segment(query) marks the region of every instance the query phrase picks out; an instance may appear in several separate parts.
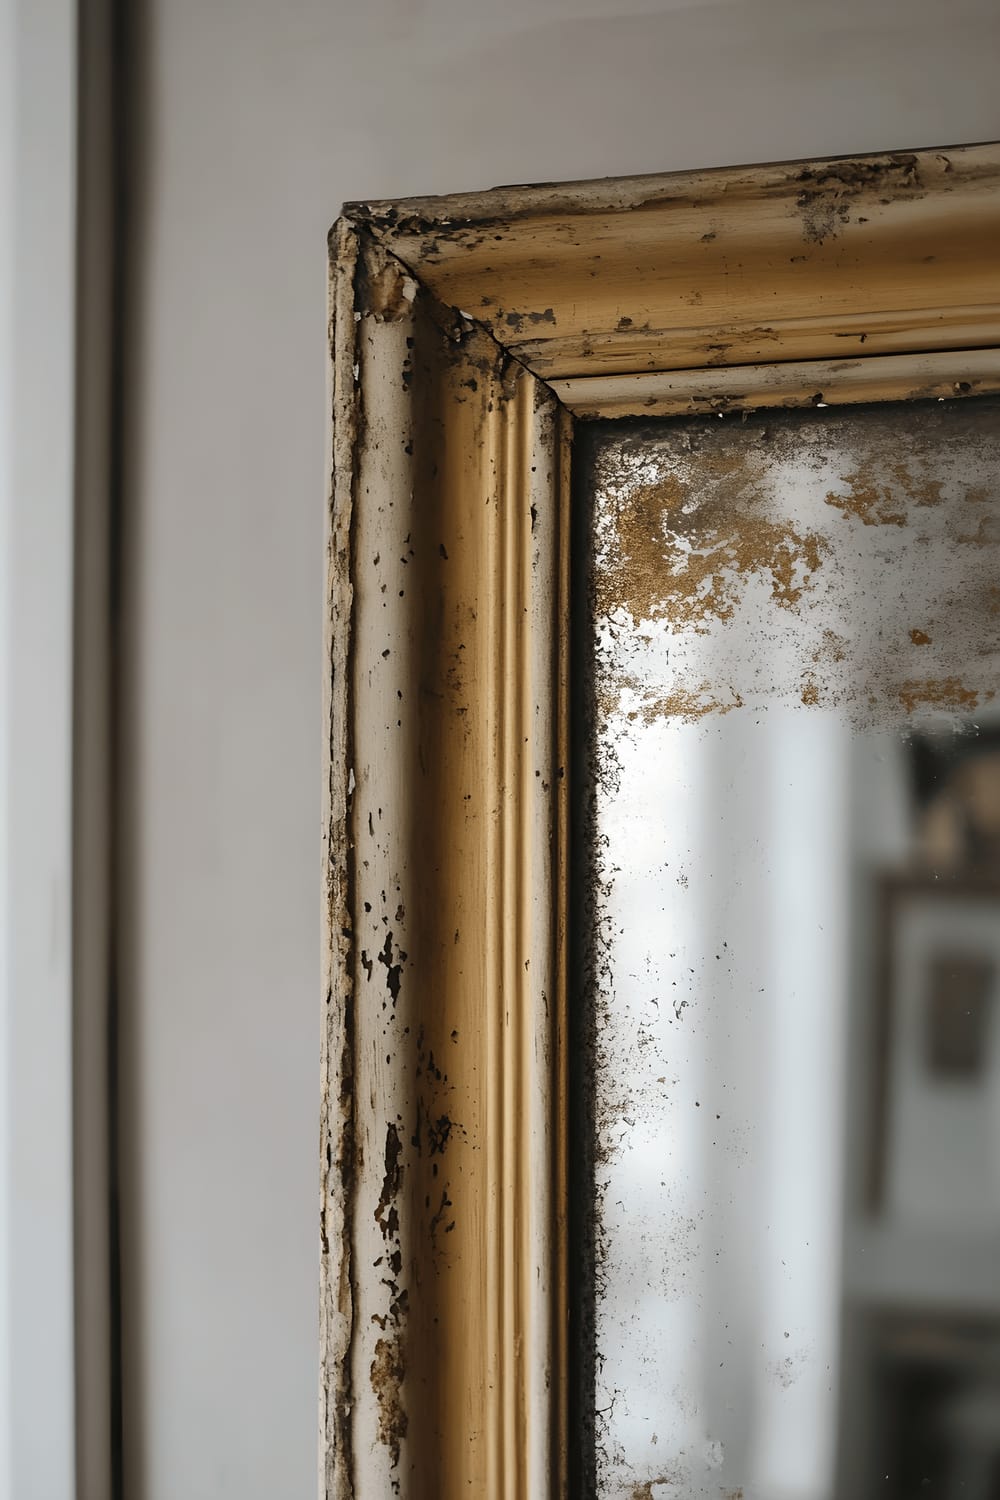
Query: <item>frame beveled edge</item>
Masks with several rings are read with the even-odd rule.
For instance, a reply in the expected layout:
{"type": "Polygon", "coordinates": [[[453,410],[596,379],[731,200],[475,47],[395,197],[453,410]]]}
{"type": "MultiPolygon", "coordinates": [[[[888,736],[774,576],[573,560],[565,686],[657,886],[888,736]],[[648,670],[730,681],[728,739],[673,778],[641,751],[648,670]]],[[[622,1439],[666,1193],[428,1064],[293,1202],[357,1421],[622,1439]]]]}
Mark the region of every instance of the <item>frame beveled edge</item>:
{"type": "Polygon", "coordinates": [[[979,394],[1000,388],[1000,148],[992,145],[349,207],[331,236],[334,455],[329,547],[327,707],[330,729],[324,822],[328,933],[323,1135],[323,1470],[329,1500],[403,1495],[528,1500],[566,1495],[566,1102],[568,463],[573,418],[979,394]],[[738,269],[738,305],[724,287],[738,269]]]}

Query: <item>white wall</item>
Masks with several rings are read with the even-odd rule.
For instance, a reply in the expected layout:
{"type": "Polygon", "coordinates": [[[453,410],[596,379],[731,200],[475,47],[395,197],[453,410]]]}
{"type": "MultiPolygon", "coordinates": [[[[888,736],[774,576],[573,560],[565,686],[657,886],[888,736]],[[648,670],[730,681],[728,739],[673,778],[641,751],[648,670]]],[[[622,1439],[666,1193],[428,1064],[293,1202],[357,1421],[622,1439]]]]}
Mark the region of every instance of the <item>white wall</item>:
{"type": "Polygon", "coordinates": [[[0,10],[0,664],[0,1496],[21,1500],[72,1500],[74,1485],[71,894],[72,551],[73,547],[76,9],[71,0],[3,0],[0,10]]]}
{"type": "Polygon", "coordinates": [[[343,199],[987,139],[1000,136],[1000,9],[994,0],[632,0],[366,0],[148,0],[136,249],[141,254],[131,377],[133,448],[131,465],[132,899],[128,1241],[129,1500],[295,1500],[315,1494],[317,1190],[320,908],[320,718],[325,425],[325,234],[343,199]]]}

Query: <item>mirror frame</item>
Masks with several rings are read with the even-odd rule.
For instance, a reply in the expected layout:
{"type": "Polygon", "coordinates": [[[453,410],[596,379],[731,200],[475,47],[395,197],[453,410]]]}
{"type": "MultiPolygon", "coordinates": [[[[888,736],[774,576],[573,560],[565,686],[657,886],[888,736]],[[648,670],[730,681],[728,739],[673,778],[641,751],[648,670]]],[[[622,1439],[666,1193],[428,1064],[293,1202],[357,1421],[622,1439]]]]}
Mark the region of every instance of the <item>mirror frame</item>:
{"type": "Polygon", "coordinates": [[[1000,146],[993,144],[350,205],[331,232],[332,470],[328,549],[324,883],[326,931],[321,1189],[321,1449],[327,1499],[552,1500],[568,1495],[568,1302],[569,471],[574,420],[973,395],[1000,389],[1000,146]]]}

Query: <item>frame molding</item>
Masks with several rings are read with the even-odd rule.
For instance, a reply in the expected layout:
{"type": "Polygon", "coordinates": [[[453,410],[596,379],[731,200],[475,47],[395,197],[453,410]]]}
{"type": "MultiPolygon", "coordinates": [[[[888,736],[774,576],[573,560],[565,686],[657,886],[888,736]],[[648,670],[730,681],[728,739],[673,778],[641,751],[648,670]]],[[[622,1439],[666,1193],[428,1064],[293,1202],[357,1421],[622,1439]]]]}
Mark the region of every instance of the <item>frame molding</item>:
{"type": "Polygon", "coordinates": [[[323,1067],[321,1443],[328,1500],[374,1500],[386,1496],[539,1500],[568,1495],[567,1050],[569,466],[573,419],[978,394],[1000,389],[1000,146],[989,145],[349,206],[332,232],[333,476],[329,532],[327,712],[330,731],[324,820],[328,940],[323,1067]]]}

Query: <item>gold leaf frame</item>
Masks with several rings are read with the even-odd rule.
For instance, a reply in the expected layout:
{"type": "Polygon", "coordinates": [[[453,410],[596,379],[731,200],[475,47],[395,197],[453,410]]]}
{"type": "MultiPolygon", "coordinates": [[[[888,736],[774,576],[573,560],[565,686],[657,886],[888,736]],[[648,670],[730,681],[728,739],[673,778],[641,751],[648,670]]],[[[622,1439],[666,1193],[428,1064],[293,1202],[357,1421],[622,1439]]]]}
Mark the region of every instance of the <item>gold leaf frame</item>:
{"type": "Polygon", "coordinates": [[[327,1500],[556,1500],[568,1494],[567,1104],[569,469],[575,419],[968,395],[1000,390],[1000,146],[975,146],[349,206],[332,232],[333,476],[329,530],[326,830],[327,973],[323,1054],[321,1439],[327,1500]]]}

